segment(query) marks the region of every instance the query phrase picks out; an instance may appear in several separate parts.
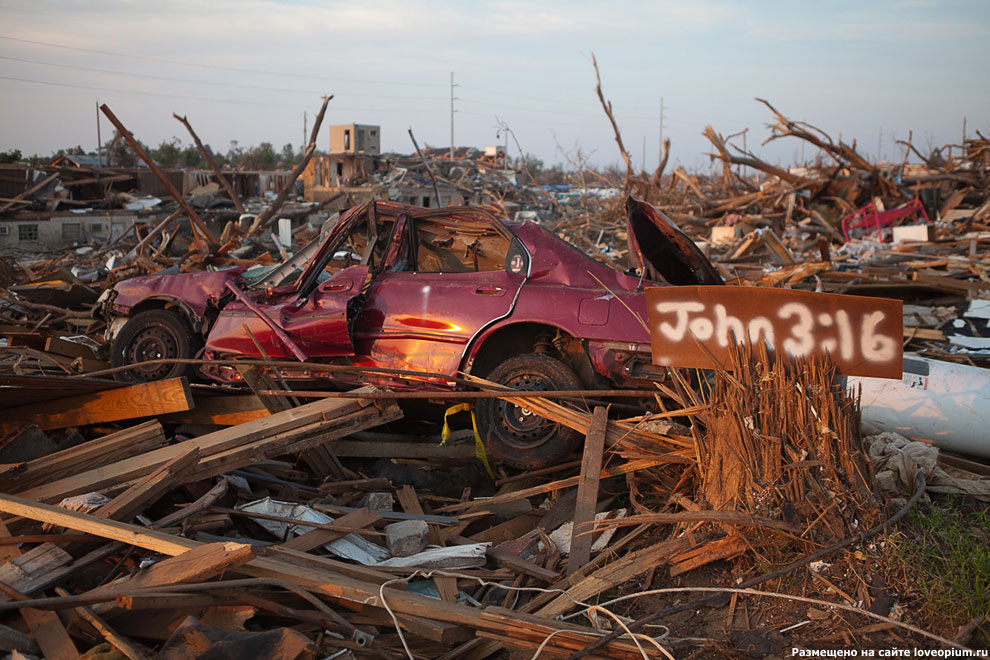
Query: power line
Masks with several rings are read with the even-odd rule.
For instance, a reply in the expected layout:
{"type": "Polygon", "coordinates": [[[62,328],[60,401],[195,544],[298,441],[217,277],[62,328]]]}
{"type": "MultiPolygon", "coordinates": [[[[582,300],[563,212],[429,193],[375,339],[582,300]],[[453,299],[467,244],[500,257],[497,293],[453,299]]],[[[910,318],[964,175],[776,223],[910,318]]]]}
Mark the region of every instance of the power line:
{"type": "MultiPolygon", "coordinates": [[[[135,78],[187,83],[215,86],[221,86],[277,92],[312,94],[322,94],[326,91],[266,87],[262,86],[233,83],[206,81],[148,74],[136,74],[122,71],[51,62],[0,55],[0,59],[25,63],[101,73],[135,78]]],[[[382,98],[410,100],[444,100],[440,97],[413,97],[390,95],[360,94],[359,96],[365,98],[382,98]]]]}
{"type": "MultiPolygon", "coordinates": [[[[155,92],[140,91],[108,87],[56,82],[0,75],[0,80],[6,80],[47,86],[111,92],[130,95],[172,98],[187,100],[225,103],[233,105],[256,105],[274,107],[285,107],[298,108],[298,104],[275,103],[258,101],[203,97],[155,92]]],[[[339,111],[360,112],[387,112],[396,110],[395,107],[376,108],[335,106],[335,110],[339,111]]],[[[402,112],[428,113],[433,114],[434,110],[416,109],[405,107],[402,112]]]]}
{"type": "Polygon", "coordinates": [[[445,85],[413,82],[351,78],[340,78],[302,74],[289,71],[273,71],[214,65],[141,55],[70,46],[42,41],[25,39],[6,35],[0,35],[0,39],[67,50],[134,59],[192,67],[203,69],[269,75],[281,77],[292,77],[325,81],[366,83],[428,87],[445,87],[445,85]]]}

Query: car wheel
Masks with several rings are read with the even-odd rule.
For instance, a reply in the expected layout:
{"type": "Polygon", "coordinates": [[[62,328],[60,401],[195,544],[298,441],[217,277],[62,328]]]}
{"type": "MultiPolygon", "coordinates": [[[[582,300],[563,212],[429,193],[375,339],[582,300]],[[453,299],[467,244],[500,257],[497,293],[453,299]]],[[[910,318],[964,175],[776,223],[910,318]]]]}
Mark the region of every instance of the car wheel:
{"type": "MultiPolygon", "coordinates": [[[[122,328],[113,342],[111,349],[111,363],[113,367],[131,365],[151,360],[166,359],[187,359],[193,357],[195,351],[193,334],[185,319],[171,312],[156,309],[144,311],[133,316],[122,328]]],[[[155,381],[186,375],[190,370],[190,364],[160,363],[116,372],[113,377],[120,382],[135,383],[155,381]]]]}
{"type": "MultiPolygon", "coordinates": [[[[568,427],[555,423],[527,410],[525,406],[497,399],[483,399],[476,405],[477,419],[489,455],[501,462],[520,469],[537,469],[558,463],[576,449],[582,437],[580,433],[568,427]]],[[[487,379],[520,390],[580,390],[582,386],[573,370],[559,360],[542,354],[527,354],[509,358],[494,368],[487,379]]]]}

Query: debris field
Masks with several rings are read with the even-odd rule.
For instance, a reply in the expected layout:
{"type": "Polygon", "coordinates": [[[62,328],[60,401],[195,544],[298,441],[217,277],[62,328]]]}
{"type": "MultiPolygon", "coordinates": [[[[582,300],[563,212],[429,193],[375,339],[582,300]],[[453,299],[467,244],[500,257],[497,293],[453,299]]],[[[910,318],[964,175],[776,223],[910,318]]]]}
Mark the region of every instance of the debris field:
{"type": "Polygon", "coordinates": [[[794,648],[979,648],[982,620],[963,630],[930,630],[902,604],[879,564],[883,535],[930,493],[960,493],[974,503],[990,503],[990,442],[985,440],[990,332],[990,141],[981,136],[922,155],[908,139],[902,163],[874,163],[808,123],[794,121],[766,102],[775,139],[798,139],[819,151],[815,163],[790,169],[770,164],[708,127],[715,173],[635,172],[616,128],[627,171],[612,179],[578,166],[567,185],[547,185],[498,149],[419,149],[410,155],[317,154],[326,97],[300,163],[286,172],[176,171],[159,168],[106,105],[101,109],[145,166],[128,168],[70,163],[1,166],[0,239],[0,251],[0,648],[17,658],[667,658],[788,657],[794,648]],[[959,382],[977,394],[960,402],[959,382]]]}

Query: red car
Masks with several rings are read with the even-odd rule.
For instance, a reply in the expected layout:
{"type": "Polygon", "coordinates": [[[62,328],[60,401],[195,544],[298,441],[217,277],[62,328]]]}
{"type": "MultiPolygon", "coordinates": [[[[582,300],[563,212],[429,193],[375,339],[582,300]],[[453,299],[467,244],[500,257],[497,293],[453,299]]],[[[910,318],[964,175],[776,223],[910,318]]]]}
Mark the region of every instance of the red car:
{"type": "MultiPolygon", "coordinates": [[[[204,273],[150,275],[119,282],[103,299],[114,366],[165,358],[203,357],[216,361],[201,368],[201,374],[218,381],[237,382],[241,376],[229,363],[230,359],[264,357],[305,362],[307,369],[285,371],[285,377],[325,383],[379,382],[393,388],[421,388],[427,381],[380,374],[376,376],[320,370],[324,364],[400,369],[437,374],[431,388],[464,372],[524,390],[561,390],[639,386],[664,374],[651,364],[643,286],[724,283],[717,271],[690,240],[654,207],[631,197],[626,200],[629,251],[641,274],[624,274],[599,263],[537,224],[504,221],[485,208],[420,208],[378,201],[345,211],[328,233],[272,272],[250,278],[243,268],[204,273]]],[[[498,400],[483,400],[476,407],[479,427],[491,456],[516,467],[530,468],[558,460],[576,447],[581,438],[573,430],[550,423],[519,406],[498,400]]],[[[132,382],[173,377],[189,372],[186,364],[154,364],[127,370],[121,377],[132,382]]]]}

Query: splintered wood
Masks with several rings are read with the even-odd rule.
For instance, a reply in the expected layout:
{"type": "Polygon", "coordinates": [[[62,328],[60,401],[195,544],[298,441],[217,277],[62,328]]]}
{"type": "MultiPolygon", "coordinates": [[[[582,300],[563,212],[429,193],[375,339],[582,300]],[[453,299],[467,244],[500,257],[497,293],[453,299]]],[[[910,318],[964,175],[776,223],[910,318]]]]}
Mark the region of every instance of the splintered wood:
{"type": "Polygon", "coordinates": [[[783,511],[789,522],[802,520],[815,527],[802,530],[802,538],[836,542],[853,532],[853,519],[866,524],[876,516],[876,505],[871,496],[872,474],[859,438],[859,404],[840,388],[836,366],[825,357],[801,360],[771,359],[764,344],[739,346],[730,352],[727,370],[716,369],[709,396],[710,408],[697,419],[707,427],[698,436],[700,491],[708,505],[717,510],[740,510],[756,515],[770,516],[783,511]]]}

